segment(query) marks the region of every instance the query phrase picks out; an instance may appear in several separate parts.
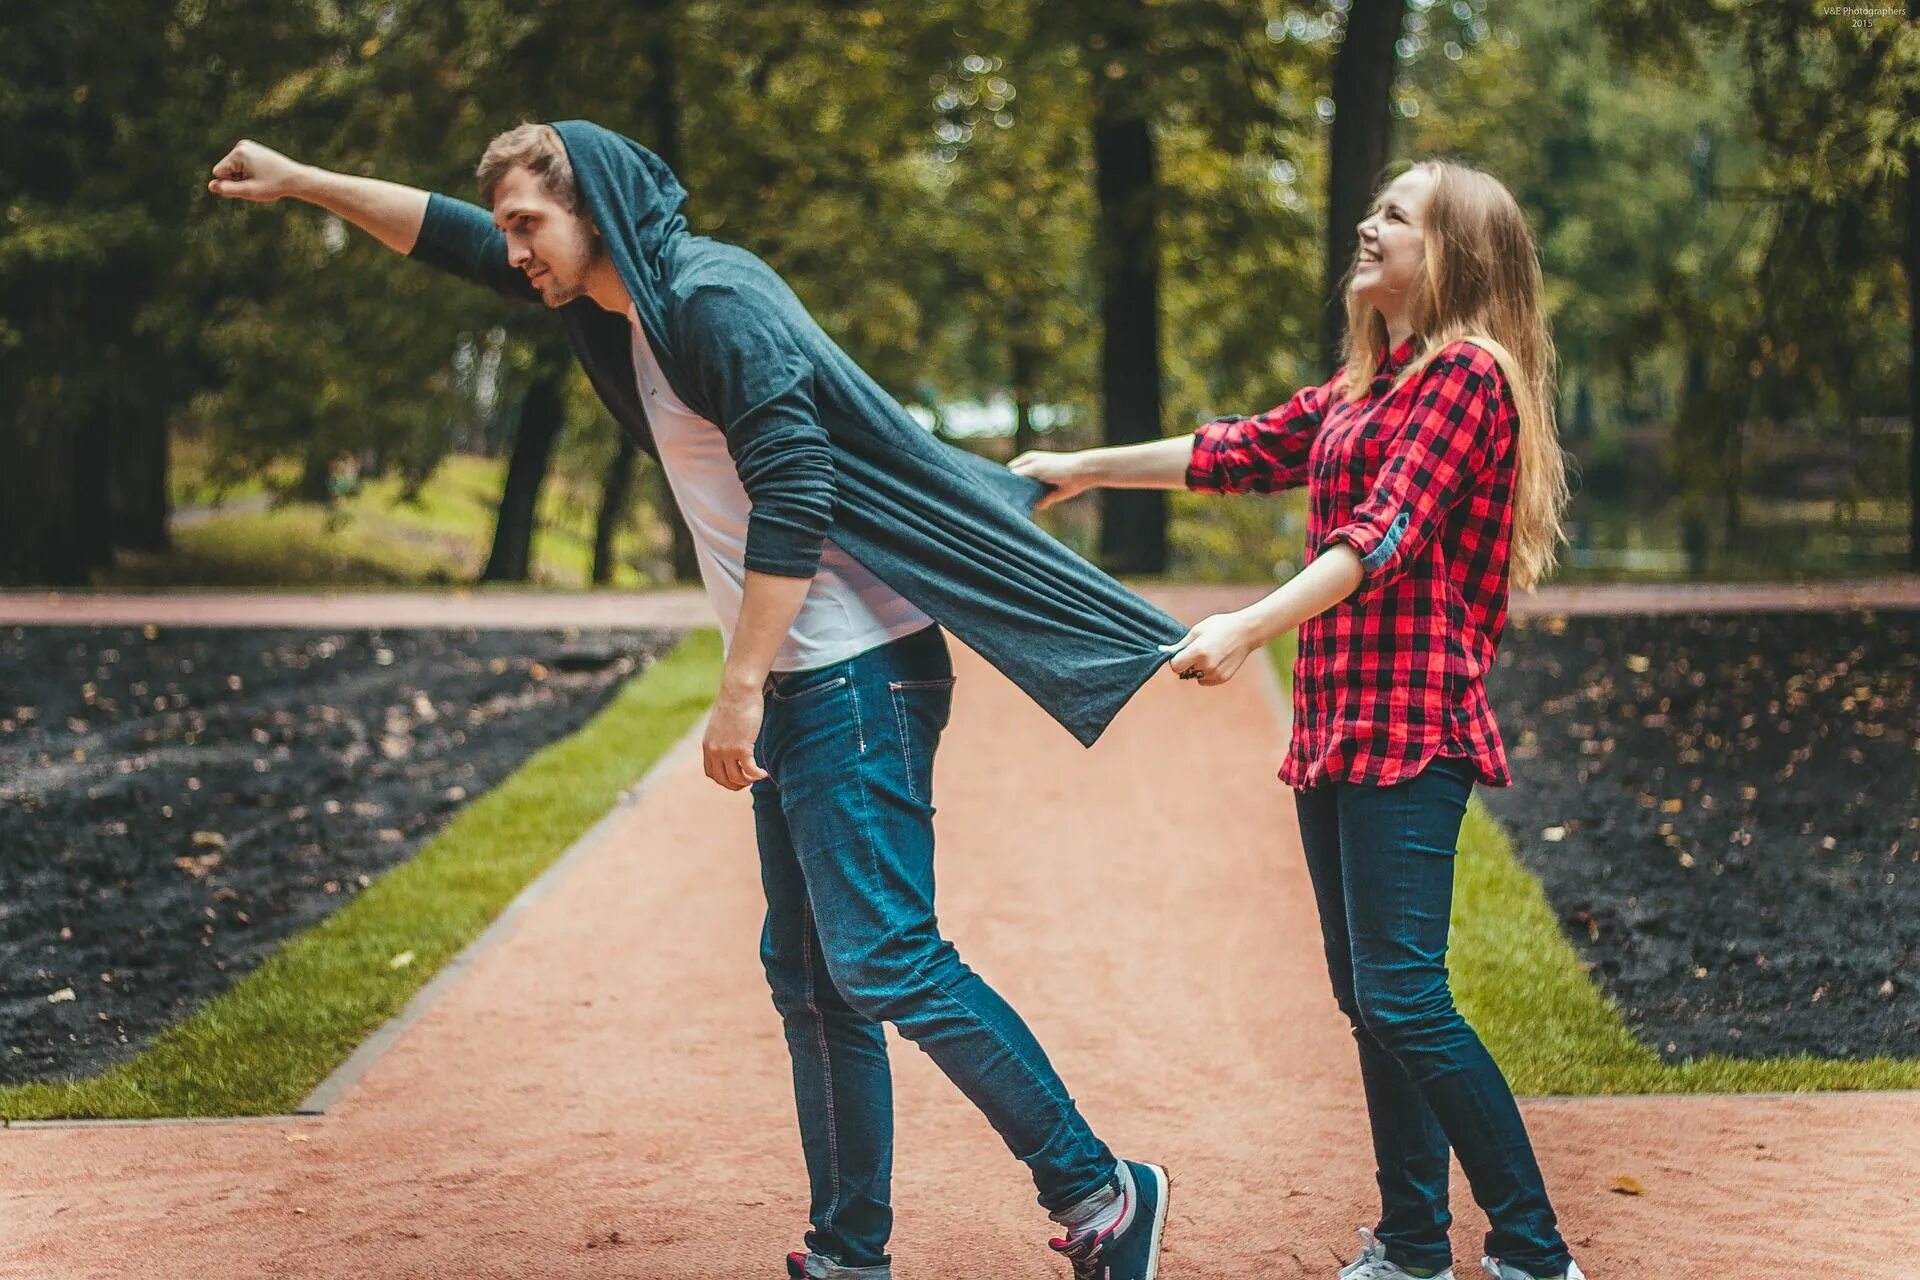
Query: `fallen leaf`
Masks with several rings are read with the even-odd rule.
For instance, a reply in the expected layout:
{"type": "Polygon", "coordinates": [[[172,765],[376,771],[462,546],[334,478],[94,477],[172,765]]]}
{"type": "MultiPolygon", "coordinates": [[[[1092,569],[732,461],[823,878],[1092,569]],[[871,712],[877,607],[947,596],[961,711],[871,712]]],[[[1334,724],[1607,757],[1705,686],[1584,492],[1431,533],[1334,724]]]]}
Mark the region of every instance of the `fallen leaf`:
{"type": "Polygon", "coordinates": [[[1676,813],[1681,812],[1684,806],[1683,800],[1678,798],[1663,799],[1658,807],[1662,813],[1676,813]]]}
{"type": "Polygon", "coordinates": [[[223,834],[211,831],[196,831],[191,834],[190,840],[193,845],[198,846],[223,849],[227,844],[223,834]]]}
{"type": "Polygon", "coordinates": [[[174,858],[174,866],[197,879],[205,879],[222,861],[222,855],[217,852],[194,856],[182,856],[174,858]]]}
{"type": "Polygon", "coordinates": [[[1624,661],[1628,669],[1636,673],[1644,673],[1650,669],[1650,661],[1645,655],[1628,655],[1624,661]]]}
{"type": "Polygon", "coordinates": [[[72,987],[66,987],[48,995],[46,1000],[50,1003],[60,1003],[71,1002],[77,999],[76,993],[72,987]]]}
{"type": "Polygon", "coordinates": [[[389,969],[398,970],[409,966],[415,960],[415,952],[408,950],[397,954],[388,961],[389,969]]]}
{"type": "Polygon", "coordinates": [[[1645,1194],[1646,1189],[1642,1183],[1630,1176],[1620,1176],[1610,1189],[1615,1193],[1632,1196],[1640,1196],[1645,1194]]]}
{"type": "Polygon", "coordinates": [[[285,1140],[290,1143],[302,1143],[311,1141],[309,1135],[301,1133],[291,1133],[284,1136],[285,1140]]]}

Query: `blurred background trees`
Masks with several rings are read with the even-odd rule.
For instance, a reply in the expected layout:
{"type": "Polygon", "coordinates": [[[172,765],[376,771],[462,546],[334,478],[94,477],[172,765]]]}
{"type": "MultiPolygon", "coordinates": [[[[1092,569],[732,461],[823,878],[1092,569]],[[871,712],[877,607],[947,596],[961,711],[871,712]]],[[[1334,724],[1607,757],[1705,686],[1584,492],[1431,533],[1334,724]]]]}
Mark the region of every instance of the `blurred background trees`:
{"type": "MultiPolygon", "coordinates": [[[[684,177],[692,229],[752,248],[784,274],[831,334],[934,430],[987,453],[1155,438],[1222,413],[1260,411],[1330,371],[1336,295],[1370,193],[1393,160],[1448,153],[1488,167],[1516,191],[1540,234],[1562,363],[1561,429],[1583,469],[1568,574],[1720,575],[1873,572],[1913,564],[1914,197],[1920,34],[1897,18],[1854,18],[1804,0],[1731,8],[1705,0],[1335,0],[926,0],[913,3],[553,0],[78,0],[9,10],[0,29],[0,583],[29,584],[487,580],[640,586],[694,575],[658,471],[619,437],[554,339],[552,319],[403,262],[317,209],[233,207],[204,194],[206,171],[237,137],[254,137],[300,159],[472,197],[471,168],[491,135],[523,119],[593,118],[656,148],[684,177]]],[[[1076,546],[1122,572],[1263,581],[1298,564],[1299,505],[1132,493],[1071,503],[1048,520],[1076,546]]]]}

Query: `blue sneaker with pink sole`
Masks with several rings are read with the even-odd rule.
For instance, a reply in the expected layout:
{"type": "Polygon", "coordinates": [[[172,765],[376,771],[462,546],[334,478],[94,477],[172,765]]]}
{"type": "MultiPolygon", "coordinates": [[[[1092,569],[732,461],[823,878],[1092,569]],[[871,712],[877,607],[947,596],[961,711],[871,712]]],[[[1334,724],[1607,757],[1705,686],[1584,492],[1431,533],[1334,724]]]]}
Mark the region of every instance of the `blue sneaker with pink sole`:
{"type": "Polygon", "coordinates": [[[1070,1238],[1050,1240],[1050,1247],[1070,1260],[1075,1280],[1154,1280],[1158,1273],[1162,1241],[1166,1224],[1170,1183],[1165,1169],[1156,1165],[1126,1160],[1131,1177],[1128,1199],[1117,1222],[1103,1231],[1090,1230],[1070,1238]]]}

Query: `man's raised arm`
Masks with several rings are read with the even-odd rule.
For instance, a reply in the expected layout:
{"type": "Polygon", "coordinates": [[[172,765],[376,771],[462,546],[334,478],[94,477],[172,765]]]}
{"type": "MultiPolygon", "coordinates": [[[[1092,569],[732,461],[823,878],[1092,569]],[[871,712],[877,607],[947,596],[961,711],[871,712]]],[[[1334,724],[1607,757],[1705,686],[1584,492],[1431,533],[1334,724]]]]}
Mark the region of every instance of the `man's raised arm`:
{"type": "Polygon", "coordinates": [[[427,210],[430,193],[396,183],[338,173],[299,163],[258,143],[242,139],[214,168],[208,191],[229,198],[268,203],[288,196],[322,207],[368,232],[388,247],[404,255],[412,252],[427,210]]]}
{"type": "Polygon", "coordinates": [[[324,208],[372,235],[387,247],[521,301],[539,301],[539,292],[507,260],[505,240],[485,211],[476,206],[397,183],[336,172],[297,162],[259,143],[242,139],[213,169],[208,191],[223,197],[264,203],[290,197],[324,208]]]}

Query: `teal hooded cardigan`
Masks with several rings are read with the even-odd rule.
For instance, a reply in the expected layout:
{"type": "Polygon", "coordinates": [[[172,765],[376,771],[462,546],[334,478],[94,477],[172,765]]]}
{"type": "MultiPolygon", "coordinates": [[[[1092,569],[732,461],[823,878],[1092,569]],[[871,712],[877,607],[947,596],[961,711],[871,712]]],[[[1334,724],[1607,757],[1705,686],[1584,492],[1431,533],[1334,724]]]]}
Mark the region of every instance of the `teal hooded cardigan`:
{"type": "MultiPolygon", "coordinates": [[[[751,504],[745,567],[778,576],[811,577],[826,537],[1007,676],[1084,744],[1091,746],[1121,707],[1170,656],[1159,648],[1185,636],[1186,628],[1035,526],[1030,513],[1045,486],[933,437],[827,336],[772,267],[741,248],[690,233],[681,211],[687,194],[662,160],[642,145],[588,121],[556,123],[580,196],[637,311],[645,336],[676,396],[721,429],[751,504]]],[[[539,294],[507,260],[506,243],[485,209],[434,193],[412,257],[517,299],[539,302],[539,294]]],[[[558,309],[574,352],[615,421],[657,458],[635,381],[629,320],[583,297],[558,309]]]]}

